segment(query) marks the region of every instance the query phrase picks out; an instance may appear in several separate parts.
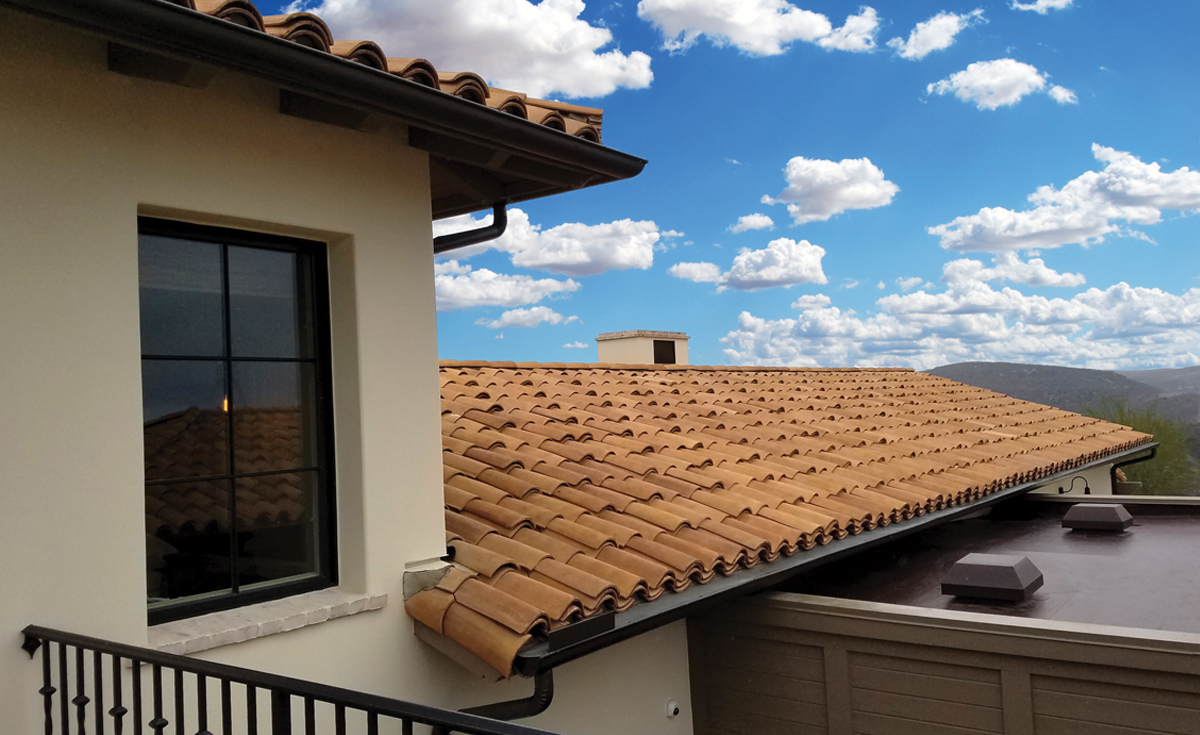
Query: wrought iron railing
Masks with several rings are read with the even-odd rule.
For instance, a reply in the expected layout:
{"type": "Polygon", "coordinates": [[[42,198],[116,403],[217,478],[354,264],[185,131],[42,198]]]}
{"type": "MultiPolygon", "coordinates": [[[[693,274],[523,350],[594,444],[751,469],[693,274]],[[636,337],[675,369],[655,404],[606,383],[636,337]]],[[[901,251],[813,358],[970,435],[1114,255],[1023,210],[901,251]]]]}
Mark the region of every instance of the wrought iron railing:
{"type": "Polygon", "coordinates": [[[35,659],[40,654],[45,735],[127,735],[334,735],[396,733],[412,735],[415,723],[469,735],[553,735],[543,730],[336,687],[34,626],[25,627],[23,648],[35,659]]]}

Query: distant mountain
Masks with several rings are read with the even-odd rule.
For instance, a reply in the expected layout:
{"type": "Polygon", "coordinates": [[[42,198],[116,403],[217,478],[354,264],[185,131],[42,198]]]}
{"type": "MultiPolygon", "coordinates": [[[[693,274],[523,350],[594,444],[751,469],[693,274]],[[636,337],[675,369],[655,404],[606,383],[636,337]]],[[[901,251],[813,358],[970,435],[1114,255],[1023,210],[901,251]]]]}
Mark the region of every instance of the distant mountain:
{"type": "Polygon", "coordinates": [[[1138,382],[1151,386],[1166,396],[1193,393],[1200,393],[1200,366],[1182,368],[1119,371],[1119,374],[1138,382]]]}
{"type": "Polygon", "coordinates": [[[1105,402],[1120,401],[1139,407],[1153,402],[1160,397],[1160,391],[1147,383],[1137,381],[1118,372],[1053,366],[992,362],[968,362],[943,366],[926,371],[931,374],[1006,394],[1018,398],[1081,413],[1090,407],[1097,407],[1105,402]]]}

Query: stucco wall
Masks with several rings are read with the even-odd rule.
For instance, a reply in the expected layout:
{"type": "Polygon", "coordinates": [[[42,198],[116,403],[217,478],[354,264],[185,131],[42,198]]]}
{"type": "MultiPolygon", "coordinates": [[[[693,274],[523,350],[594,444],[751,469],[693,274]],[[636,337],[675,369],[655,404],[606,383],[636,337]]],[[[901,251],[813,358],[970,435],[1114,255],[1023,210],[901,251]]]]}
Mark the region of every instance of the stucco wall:
{"type": "Polygon", "coordinates": [[[1085,486],[1089,489],[1091,495],[1113,495],[1111,476],[1111,464],[1106,464],[1083,470],[1065,481],[1040,487],[1032,492],[1039,494],[1058,494],[1061,486],[1067,494],[1076,495],[1083,495],[1085,486]],[[1075,478],[1082,477],[1082,480],[1075,478]]]}
{"type": "MultiPolygon", "coordinates": [[[[428,169],[425,154],[407,147],[404,127],[390,124],[366,134],[280,115],[275,88],[221,72],[205,90],[127,78],[107,71],[103,40],[0,9],[0,43],[5,64],[0,83],[0,333],[5,352],[0,371],[0,617],[0,709],[6,732],[40,732],[39,669],[19,648],[21,628],[30,623],[141,645],[147,641],[137,236],[138,214],[313,238],[329,242],[333,337],[339,552],[342,587],[390,597],[385,609],[205,652],[203,657],[436,705],[456,707],[528,695],[528,681],[484,684],[414,637],[400,589],[405,564],[444,554],[428,169]]],[[[556,704],[537,723],[567,732],[689,732],[686,645],[679,625],[562,668],[556,704]],[[668,697],[685,704],[684,714],[668,723],[662,712],[668,697]]]]}
{"type": "MultiPolygon", "coordinates": [[[[654,338],[646,337],[630,337],[619,339],[603,340],[597,341],[598,361],[617,364],[654,364],[654,338]]],[[[688,340],[675,339],[676,360],[675,364],[684,365],[689,364],[688,351],[688,340]]]]}

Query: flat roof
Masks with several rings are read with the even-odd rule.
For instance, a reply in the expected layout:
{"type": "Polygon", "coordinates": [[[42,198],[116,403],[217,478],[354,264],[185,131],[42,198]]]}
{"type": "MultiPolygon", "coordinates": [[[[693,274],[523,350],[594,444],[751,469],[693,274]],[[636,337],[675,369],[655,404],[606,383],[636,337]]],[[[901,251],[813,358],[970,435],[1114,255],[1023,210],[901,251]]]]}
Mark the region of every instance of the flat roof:
{"type": "Polygon", "coordinates": [[[628,330],[599,334],[594,340],[599,341],[630,338],[680,339],[685,340],[690,339],[686,333],[669,331],[639,330],[628,330]]]}
{"type": "Polygon", "coordinates": [[[1194,633],[1200,633],[1200,526],[1200,505],[1124,504],[1134,518],[1134,525],[1123,533],[1071,531],[1061,527],[1061,519],[1071,503],[1037,502],[1023,498],[996,505],[988,516],[944,524],[794,577],[777,590],[925,608],[986,613],[1016,617],[1194,633]],[[1011,603],[964,600],[940,593],[941,578],[958,559],[972,552],[1027,556],[1044,574],[1044,584],[1029,601],[1011,603]]]}

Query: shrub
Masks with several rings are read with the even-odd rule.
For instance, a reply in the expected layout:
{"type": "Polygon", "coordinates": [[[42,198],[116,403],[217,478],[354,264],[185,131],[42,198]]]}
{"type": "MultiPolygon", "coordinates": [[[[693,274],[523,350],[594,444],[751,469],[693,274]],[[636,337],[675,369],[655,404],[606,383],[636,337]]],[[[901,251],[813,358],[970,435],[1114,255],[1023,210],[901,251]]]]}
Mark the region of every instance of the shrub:
{"type": "Polygon", "coordinates": [[[1149,408],[1134,409],[1125,402],[1106,402],[1095,408],[1085,408],[1085,414],[1129,427],[1137,431],[1153,435],[1159,446],[1155,459],[1122,468],[1129,480],[1142,483],[1142,493],[1152,495],[1188,495],[1197,494],[1197,481],[1200,477],[1200,470],[1189,454],[1189,438],[1186,426],[1182,423],[1149,408]]]}

